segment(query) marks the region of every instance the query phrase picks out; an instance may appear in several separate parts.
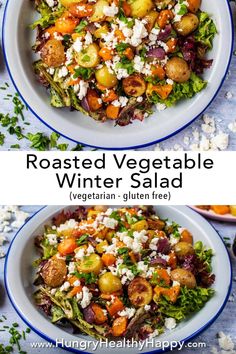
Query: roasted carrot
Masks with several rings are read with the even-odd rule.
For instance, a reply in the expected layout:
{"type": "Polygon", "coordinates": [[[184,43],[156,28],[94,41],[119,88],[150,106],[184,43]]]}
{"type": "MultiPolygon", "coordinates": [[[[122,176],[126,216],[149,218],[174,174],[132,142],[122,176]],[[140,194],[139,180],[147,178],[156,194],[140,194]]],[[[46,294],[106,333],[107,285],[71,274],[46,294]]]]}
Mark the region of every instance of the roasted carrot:
{"type": "Polygon", "coordinates": [[[154,273],[157,277],[157,281],[158,281],[160,285],[168,286],[170,285],[170,281],[171,281],[170,277],[166,269],[156,269],[154,273]]]}
{"type": "Polygon", "coordinates": [[[230,213],[230,209],[228,205],[211,205],[210,209],[211,207],[211,211],[212,210],[217,214],[223,215],[229,213],[230,213]]]}
{"type": "Polygon", "coordinates": [[[103,102],[111,102],[117,99],[118,99],[118,95],[116,94],[114,90],[109,90],[107,94],[102,95],[102,98],[103,102]]]}
{"type": "Polygon", "coordinates": [[[166,44],[168,47],[168,53],[172,53],[176,51],[178,40],[179,39],[174,38],[170,38],[166,43],[166,44]]]}
{"type": "Polygon", "coordinates": [[[163,289],[162,294],[168,297],[170,301],[174,303],[176,302],[180,292],[180,287],[181,286],[177,285],[170,288],[171,289],[164,288],[164,291],[163,289]]]}
{"type": "Polygon", "coordinates": [[[100,98],[99,96],[95,90],[89,89],[86,96],[90,110],[92,111],[96,111],[102,107],[102,103],[100,98]]]}
{"type": "Polygon", "coordinates": [[[107,106],[106,110],[106,114],[109,119],[117,119],[119,114],[119,107],[114,106],[114,105],[111,104],[107,106]]]}
{"type": "Polygon", "coordinates": [[[115,319],[112,325],[112,332],[113,336],[118,337],[125,333],[126,329],[127,329],[127,325],[128,321],[127,317],[119,317],[115,319]]]}
{"type": "Polygon", "coordinates": [[[170,269],[175,269],[177,266],[177,258],[174,252],[170,252],[172,253],[169,253],[169,259],[167,263],[168,263],[168,265],[172,268],[170,269]]]}
{"type": "Polygon", "coordinates": [[[89,4],[84,4],[86,3],[77,2],[79,3],[72,3],[69,7],[69,12],[74,16],[78,18],[88,17],[92,16],[92,15],[94,11],[93,5],[89,4]]]}
{"type": "Polygon", "coordinates": [[[102,48],[101,48],[99,52],[99,56],[105,61],[110,60],[113,58],[113,51],[111,49],[104,47],[102,48]]]}
{"type": "Polygon", "coordinates": [[[125,39],[125,37],[122,31],[117,29],[117,31],[116,29],[114,33],[115,35],[119,41],[124,41],[125,39]]]}
{"type": "Polygon", "coordinates": [[[54,37],[55,32],[57,34],[61,34],[59,33],[58,32],[55,26],[52,26],[48,28],[44,31],[44,35],[45,33],[49,33],[50,35],[50,39],[53,39],[54,37]]]}
{"type": "Polygon", "coordinates": [[[173,86],[169,84],[165,84],[167,85],[157,85],[153,86],[153,91],[157,93],[160,97],[160,98],[165,99],[168,97],[171,92],[173,88],[173,86]]]}
{"type": "Polygon", "coordinates": [[[160,28],[162,29],[168,24],[169,20],[173,19],[174,16],[172,11],[170,10],[162,10],[159,14],[157,21],[160,28]]]}
{"type": "Polygon", "coordinates": [[[95,323],[97,324],[101,324],[107,321],[107,317],[104,312],[102,308],[97,303],[96,305],[95,303],[91,305],[95,316],[95,323]]]}
{"type": "Polygon", "coordinates": [[[81,292],[82,292],[82,286],[80,285],[81,286],[76,286],[68,293],[68,297],[73,297],[77,294],[81,292]]]}
{"type": "Polygon", "coordinates": [[[152,75],[154,75],[158,76],[159,79],[162,80],[165,78],[165,71],[163,67],[162,66],[157,64],[158,65],[154,65],[151,67],[152,75]]]}
{"type": "Polygon", "coordinates": [[[192,244],[193,244],[193,237],[191,233],[186,229],[184,229],[181,233],[180,241],[186,242],[192,244]]]}
{"type": "Polygon", "coordinates": [[[78,21],[70,16],[66,11],[62,16],[55,21],[55,27],[56,31],[62,34],[68,34],[73,33],[75,28],[77,25],[78,21]]]}
{"type": "Polygon", "coordinates": [[[123,1],[122,8],[126,17],[129,17],[131,14],[131,6],[125,1],[124,3],[123,1]]]}
{"type": "Polygon", "coordinates": [[[109,305],[107,305],[107,309],[110,315],[113,316],[118,312],[123,310],[124,309],[124,305],[122,301],[117,297],[115,297],[114,301],[109,305]]]}
{"type": "Polygon", "coordinates": [[[131,48],[129,47],[125,49],[123,53],[129,60],[132,60],[134,58],[134,54],[131,48]]]}
{"type": "Polygon", "coordinates": [[[116,261],[116,257],[114,255],[110,254],[107,253],[106,255],[105,252],[102,256],[102,260],[105,266],[108,266],[106,267],[113,265],[116,261]]]}
{"type": "Polygon", "coordinates": [[[65,238],[58,246],[58,251],[61,255],[65,256],[66,255],[73,253],[74,251],[78,246],[75,239],[73,238],[65,238]]]}

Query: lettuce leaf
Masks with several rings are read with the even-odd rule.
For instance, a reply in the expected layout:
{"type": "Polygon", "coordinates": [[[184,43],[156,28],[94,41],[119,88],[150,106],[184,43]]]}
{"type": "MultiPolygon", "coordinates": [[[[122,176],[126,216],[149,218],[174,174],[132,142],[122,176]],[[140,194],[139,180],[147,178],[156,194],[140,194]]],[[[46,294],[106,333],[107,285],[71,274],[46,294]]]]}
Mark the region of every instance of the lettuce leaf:
{"type": "Polygon", "coordinates": [[[172,106],[173,105],[178,101],[182,99],[192,98],[194,95],[202,90],[207,86],[207,82],[203,80],[198,76],[194,73],[192,71],[190,78],[187,82],[181,83],[174,83],[173,90],[166,100],[164,100],[159,97],[157,93],[154,92],[150,99],[152,103],[160,103],[164,104],[168,107],[172,106]]]}
{"type": "Polygon", "coordinates": [[[214,289],[210,288],[205,288],[197,287],[193,289],[189,289],[186,287],[181,287],[181,291],[179,296],[177,302],[173,304],[173,303],[169,301],[166,297],[162,296],[162,297],[157,303],[159,307],[159,311],[166,316],[175,318],[177,321],[181,321],[189,315],[202,309],[205,304],[214,294],[214,289]]]}
{"type": "Polygon", "coordinates": [[[209,49],[212,49],[212,45],[214,37],[217,33],[217,29],[213,21],[206,12],[199,12],[198,17],[200,22],[197,30],[194,35],[195,40],[202,43],[204,45],[209,49]]]}
{"type": "Polygon", "coordinates": [[[46,2],[42,1],[38,3],[36,7],[36,10],[40,13],[41,17],[32,24],[30,26],[31,29],[35,29],[37,26],[41,26],[43,29],[46,28],[55,23],[56,19],[60,17],[65,10],[63,7],[58,8],[56,11],[52,11],[52,9],[48,6],[46,2]]]}

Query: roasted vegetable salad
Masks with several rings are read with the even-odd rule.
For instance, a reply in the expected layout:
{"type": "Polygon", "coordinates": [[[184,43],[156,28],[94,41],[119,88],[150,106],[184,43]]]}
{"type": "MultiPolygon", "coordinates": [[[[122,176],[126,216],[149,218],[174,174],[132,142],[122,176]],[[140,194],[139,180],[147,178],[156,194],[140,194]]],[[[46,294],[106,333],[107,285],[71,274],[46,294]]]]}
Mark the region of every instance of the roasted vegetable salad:
{"type": "Polygon", "coordinates": [[[53,218],[51,225],[45,225],[45,233],[36,237],[35,244],[42,256],[34,262],[37,272],[35,283],[37,289],[34,295],[35,302],[54,324],[70,324],[76,333],[81,332],[96,338],[124,338],[144,339],[157,336],[165,331],[174,329],[178,323],[201,309],[215,293],[211,286],[215,280],[211,263],[214,251],[205,247],[201,241],[196,241],[191,233],[174,222],[160,219],[151,207],[127,207],[116,209],[99,206],[88,208],[80,207],[74,211],[63,211],[53,218]]]}
{"type": "Polygon", "coordinates": [[[189,99],[206,87],[207,83],[201,76],[205,69],[211,66],[212,60],[206,60],[206,54],[212,47],[213,40],[217,30],[215,24],[208,14],[200,10],[201,0],[76,0],[35,0],[35,6],[41,17],[31,27],[37,30],[37,38],[33,50],[40,55],[40,59],[34,63],[34,70],[41,83],[49,89],[51,97],[51,103],[55,108],[68,107],[82,112],[99,121],[113,120],[115,125],[126,126],[134,120],[142,121],[151,114],[154,104],[159,112],[182,99],[189,99]]]}

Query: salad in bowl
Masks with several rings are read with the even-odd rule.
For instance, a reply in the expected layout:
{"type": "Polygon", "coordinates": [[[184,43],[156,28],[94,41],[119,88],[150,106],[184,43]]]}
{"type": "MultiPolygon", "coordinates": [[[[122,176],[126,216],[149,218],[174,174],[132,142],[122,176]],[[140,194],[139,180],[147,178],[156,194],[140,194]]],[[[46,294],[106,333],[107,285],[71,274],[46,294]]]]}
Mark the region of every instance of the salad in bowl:
{"type": "Polygon", "coordinates": [[[111,208],[97,206],[88,208],[80,207],[75,210],[62,211],[53,217],[52,223],[45,226],[44,233],[35,237],[35,245],[41,256],[34,263],[36,272],[34,300],[37,305],[55,325],[71,326],[75,333],[87,334],[97,339],[115,339],[122,338],[140,340],[156,337],[168,330],[172,330],[185,319],[202,309],[206,303],[214,294],[214,289],[211,287],[215,280],[211,264],[213,252],[186,229],[172,221],[160,219],[155,211],[150,207],[127,207],[111,208]]]}
{"type": "Polygon", "coordinates": [[[40,18],[35,21],[31,27],[38,30],[33,50],[41,57],[34,64],[34,70],[39,80],[49,91],[51,98],[51,105],[58,108],[67,107],[73,110],[77,110],[101,122],[112,120],[119,126],[126,126],[134,120],[144,121],[153,111],[154,104],[159,112],[173,105],[181,99],[189,99],[206,87],[207,83],[202,76],[205,69],[211,67],[213,60],[208,60],[207,53],[212,49],[213,40],[217,30],[213,20],[206,12],[201,11],[201,0],[90,0],[86,1],[70,0],[35,0],[35,8],[40,14],[40,18]]]}

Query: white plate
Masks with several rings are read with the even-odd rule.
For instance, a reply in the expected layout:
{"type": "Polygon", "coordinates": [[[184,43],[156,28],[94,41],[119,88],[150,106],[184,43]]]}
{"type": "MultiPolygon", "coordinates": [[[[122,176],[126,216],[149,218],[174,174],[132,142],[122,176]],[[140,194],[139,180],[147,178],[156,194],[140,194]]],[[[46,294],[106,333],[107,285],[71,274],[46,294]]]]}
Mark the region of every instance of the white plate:
{"type": "Polygon", "coordinates": [[[206,11],[212,16],[216,23],[218,32],[214,41],[214,47],[208,57],[214,59],[213,66],[205,72],[204,77],[208,82],[207,88],[193,98],[182,102],[173,107],[159,113],[157,112],[143,122],[135,121],[131,125],[124,127],[114,126],[114,122],[98,123],[76,111],[72,112],[67,109],[56,109],[50,106],[48,92],[37,82],[31,66],[34,59],[31,49],[34,39],[34,34],[28,28],[35,18],[35,12],[33,8],[33,1],[25,0],[8,0],[5,10],[3,22],[3,50],[9,73],[16,88],[33,113],[45,124],[62,135],[72,140],[86,145],[108,149],[124,149],[142,147],[161,141],[170,137],[186,127],[204,111],[214,98],[222,84],[228,69],[233,46],[233,29],[231,12],[228,0],[202,0],[202,10],[206,11]]]}
{"type": "MultiPolygon", "coordinates": [[[[14,308],[26,323],[37,333],[46,340],[55,343],[56,338],[63,338],[68,341],[72,340],[85,341],[90,340],[97,341],[89,337],[80,335],[75,336],[52,324],[42,313],[38,311],[33,301],[32,294],[34,290],[32,284],[33,280],[32,267],[32,263],[37,257],[34,246],[34,237],[43,231],[43,226],[50,221],[53,216],[63,209],[61,206],[47,206],[34,215],[21,229],[17,234],[11,244],[5,263],[5,284],[8,295],[14,308]]],[[[168,218],[189,229],[194,236],[196,240],[200,240],[209,247],[213,249],[215,253],[215,257],[213,257],[213,270],[216,276],[216,280],[214,286],[216,293],[213,298],[209,300],[203,309],[178,325],[174,330],[169,331],[157,338],[163,341],[184,341],[189,340],[207,328],[220,314],[227,302],[231,287],[232,279],[232,274],[231,265],[228,253],[221,238],[208,222],[198,214],[189,208],[184,206],[159,206],[154,208],[163,219],[168,218]]],[[[95,354],[109,354],[111,349],[103,348],[98,347],[95,354]]],[[[149,346],[139,353],[148,352],[157,352],[157,349],[149,346]]],[[[126,354],[136,354],[138,349],[132,348],[126,348],[126,354]]],[[[118,348],[111,350],[116,354],[120,351],[118,348]]],[[[76,207],[68,207],[73,210],[76,207]]],[[[77,349],[73,352],[79,352],[77,349]]]]}
{"type": "Polygon", "coordinates": [[[208,218],[219,221],[226,222],[232,222],[236,223],[236,216],[234,216],[231,214],[227,214],[223,215],[217,214],[213,211],[211,210],[204,210],[199,208],[195,206],[190,206],[191,208],[199,213],[205,217],[208,218]]]}

